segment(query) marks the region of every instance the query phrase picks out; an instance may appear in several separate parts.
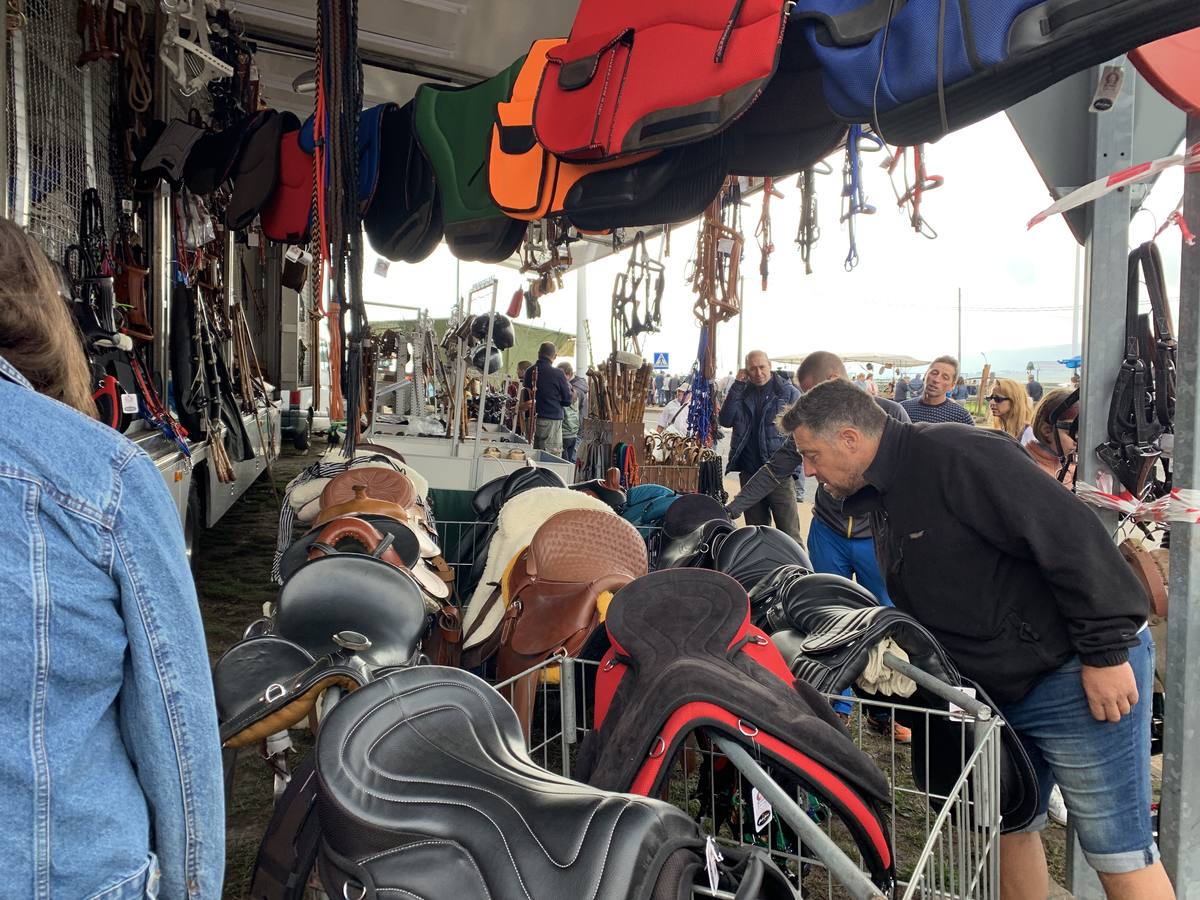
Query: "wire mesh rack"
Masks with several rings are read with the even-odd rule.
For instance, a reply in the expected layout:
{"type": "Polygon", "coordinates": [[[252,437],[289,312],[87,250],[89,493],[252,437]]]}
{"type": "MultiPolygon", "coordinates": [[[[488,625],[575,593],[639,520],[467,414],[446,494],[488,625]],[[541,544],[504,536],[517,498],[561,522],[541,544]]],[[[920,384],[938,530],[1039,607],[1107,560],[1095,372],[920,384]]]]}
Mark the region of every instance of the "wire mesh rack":
{"type": "MultiPolygon", "coordinates": [[[[854,741],[887,775],[892,790],[885,812],[894,849],[896,878],[894,897],[948,900],[994,900],[999,897],[999,797],[1001,721],[972,704],[963,694],[963,708],[938,710],[853,697],[829,697],[852,705],[848,725],[854,741]],[[946,765],[946,748],[940,748],[939,761],[898,742],[890,723],[898,713],[926,718],[926,731],[937,717],[961,723],[958,756],[961,773],[949,791],[940,794],[927,789],[934,764],[946,765]]],[[[751,805],[751,784],[730,765],[727,756],[711,742],[692,738],[679,755],[662,796],[689,813],[722,843],[765,848],[789,878],[800,896],[833,900],[863,895],[834,876],[828,859],[817,855],[778,814],[757,823],[751,805]]],[[[593,728],[594,672],[597,662],[555,657],[528,671],[539,674],[529,752],[540,766],[570,777],[581,740],[593,728]]],[[[795,797],[797,806],[824,832],[854,866],[866,872],[849,832],[815,796],[801,790],[795,797]]]]}
{"type": "Polygon", "coordinates": [[[9,17],[14,27],[9,34],[7,134],[9,204],[14,220],[25,227],[53,259],[62,259],[66,247],[78,240],[81,196],[89,186],[99,190],[105,211],[111,216],[114,205],[114,191],[110,165],[110,103],[114,79],[112,61],[99,60],[78,66],[83,44],[76,30],[78,3],[73,0],[23,0],[19,15],[9,17]]]}

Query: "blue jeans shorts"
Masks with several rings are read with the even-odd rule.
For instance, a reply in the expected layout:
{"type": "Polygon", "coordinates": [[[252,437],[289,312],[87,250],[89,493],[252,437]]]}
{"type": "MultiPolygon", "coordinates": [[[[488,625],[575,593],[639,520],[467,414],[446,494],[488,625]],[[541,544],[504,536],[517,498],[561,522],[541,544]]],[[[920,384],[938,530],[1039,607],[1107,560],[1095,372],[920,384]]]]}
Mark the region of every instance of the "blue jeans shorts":
{"type": "Polygon", "coordinates": [[[1027,751],[1038,775],[1040,798],[1039,814],[1026,831],[1044,830],[1050,792],[1057,782],[1087,861],[1097,872],[1115,874],[1132,872],[1154,864],[1160,856],[1151,831],[1150,732],[1155,646],[1147,627],[1139,633],[1140,644],[1129,651],[1129,660],[1135,675],[1139,701],[1118,724],[1097,721],[1092,717],[1081,682],[1081,663],[1077,657],[1041,679],[1023,699],[1001,710],[1027,751]]]}

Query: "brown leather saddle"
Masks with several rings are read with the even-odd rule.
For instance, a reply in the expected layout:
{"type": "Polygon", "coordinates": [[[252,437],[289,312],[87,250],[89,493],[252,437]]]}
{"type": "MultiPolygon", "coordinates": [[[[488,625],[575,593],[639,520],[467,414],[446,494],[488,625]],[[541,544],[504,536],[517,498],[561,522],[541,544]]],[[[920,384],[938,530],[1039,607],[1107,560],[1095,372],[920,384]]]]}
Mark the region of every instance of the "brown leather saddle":
{"type": "MultiPolygon", "coordinates": [[[[575,656],[603,618],[598,602],[605,593],[613,593],[648,570],[645,543],[635,528],[620,517],[601,511],[576,509],[559,512],[545,520],[511,569],[506,591],[510,603],[501,626],[497,659],[497,678],[501,683],[556,655],[575,656]]],[[[538,678],[534,672],[502,690],[502,694],[513,704],[528,736],[538,678]]]]}

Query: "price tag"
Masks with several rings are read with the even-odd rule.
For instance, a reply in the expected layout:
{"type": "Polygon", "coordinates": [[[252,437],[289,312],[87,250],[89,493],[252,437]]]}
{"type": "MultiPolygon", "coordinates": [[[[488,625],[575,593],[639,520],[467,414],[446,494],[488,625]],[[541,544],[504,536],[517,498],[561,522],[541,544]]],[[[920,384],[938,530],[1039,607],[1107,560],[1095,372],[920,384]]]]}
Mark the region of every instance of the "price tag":
{"type": "Polygon", "coordinates": [[[302,265],[307,266],[311,265],[313,261],[313,256],[308,250],[302,250],[300,257],[300,261],[302,265]]]}
{"type": "Polygon", "coordinates": [[[381,257],[376,259],[375,268],[375,274],[380,277],[386,277],[391,263],[386,258],[381,257]]]}
{"type": "Polygon", "coordinates": [[[114,12],[123,13],[128,9],[125,0],[112,0],[112,8],[114,12]]]}
{"type": "Polygon", "coordinates": [[[761,833],[770,823],[773,819],[773,808],[771,803],[759,792],[757,788],[752,788],[752,803],[756,832],[761,833]]]}
{"type": "Polygon", "coordinates": [[[731,238],[720,238],[718,241],[718,252],[724,255],[730,255],[732,252],[734,244],[731,238]]]}
{"type": "Polygon", "coordinates": [[[255,248],[259,246],[260,242],[259,235],[257,231],[252,230],[247,232],[247,246],[251,248],[255,248]]]}
{"type": "Polygon", "coordinates": [[[121,408],[123,413],[130,414],[137,414],[139,409],[137,394],[123,393],[121,396],[121,408]]]}
{"type": "MultiPolygon", "coordinates": [[[[962,708],[951,702],[949,705],[950,721],[965,722],[970,718],[962,708]]],[[[961,691],[972,699],[976,699],[976,689],[972,687],[959,687],[961,691]]]]}
{"type": "Polygon", "coordinates": [[[705,854],[705,866],[711,892],[717,892],[719,885],[719,876],[718,863],[724,860],[713,837],[709,835],[706,839],[705,854]]]}
{"type": "Polygon", "coordinates": [[[127,214],[132,215],[135,210],[135,205],[132,199],[124,198],[121,201],[122,210],[127,214]]]}
{"type": "Polygon", "coordinates": [[[285,259],[292,262],[298,262],[305,251],[300,246],[293,245],[285,252],[285,259]]]}

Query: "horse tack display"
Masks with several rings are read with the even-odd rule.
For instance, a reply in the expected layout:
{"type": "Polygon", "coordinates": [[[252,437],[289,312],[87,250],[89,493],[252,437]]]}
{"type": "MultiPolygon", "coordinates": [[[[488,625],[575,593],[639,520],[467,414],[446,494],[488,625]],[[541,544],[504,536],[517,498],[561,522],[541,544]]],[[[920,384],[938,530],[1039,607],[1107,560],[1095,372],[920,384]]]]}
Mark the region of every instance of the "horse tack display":
{"type": "Polygon", "coordinates": [[[538,93],[533,122],[538,141],[553,153],[569,160],[594,161],[694,142],[717,134],[752,104],[775,71],[785,23],[785,4],[779,0],[700,0],[647,3],[642,0],[582,0],[568,42],[551,50],[538,93]]]}
{"type": "Polygon", "coordinates": [[[567,193],[582,178],[592,173],[628,165],[650,157],[654,153],[640,154],[619,160],[594,163],[575,163],[559,159],[537,141],[532,125],[534,104],[539,84],[551,50],[566,43],[566,38],[538,40],[532,46],[514,84],[511,99],[497,104],[488,157],[488,187],[497,206],[510,218],[531,221],[562,212],[567,193]]]}
{"type": "Polygon", "coordinates": [[[416,137],[414,118],[415,100],[400,106],[389,104],[381,119],[379,135],[381,166],[372,202],[364,217],[364,229],[374,251],[391,260],[418,263],[430,255],[444,236],[441,199],[433,168],[416,137]]]}
{"type": "Polygon", "coordinates": [[[485,175],[490,132],[497,105],[508,100],[525,57],[522,57],[497,75],[469,87],[453,87],[428,83],[420,86],[415,99],[414,122],[420,146],[432,164],[439,188],[446,239],[453,253],[461,259],[500,263],[517,250],[525,232],[525,223],[505,216],[489,194],[485,175]]]}

